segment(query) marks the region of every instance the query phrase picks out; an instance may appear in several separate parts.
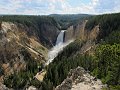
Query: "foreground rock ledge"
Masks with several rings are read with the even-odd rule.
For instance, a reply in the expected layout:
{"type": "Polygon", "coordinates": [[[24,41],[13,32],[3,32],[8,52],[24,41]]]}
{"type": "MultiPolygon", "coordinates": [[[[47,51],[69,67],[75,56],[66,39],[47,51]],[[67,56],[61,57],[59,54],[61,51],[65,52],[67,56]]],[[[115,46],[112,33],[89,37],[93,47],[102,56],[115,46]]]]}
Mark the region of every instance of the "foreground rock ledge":
{"type": "Polygon", "coordinates": [[[104,87],[106,87],[106,85],[103,85],[101,81],[102,80],[96,79],[96,78],[92,76],[83,69],[85,68],[79,67],[78,67],[75,69],[70,70],[70,71],[67,77],[61,84],[62,85],[57,86],[55,90],[100,90],[104,87]]]}

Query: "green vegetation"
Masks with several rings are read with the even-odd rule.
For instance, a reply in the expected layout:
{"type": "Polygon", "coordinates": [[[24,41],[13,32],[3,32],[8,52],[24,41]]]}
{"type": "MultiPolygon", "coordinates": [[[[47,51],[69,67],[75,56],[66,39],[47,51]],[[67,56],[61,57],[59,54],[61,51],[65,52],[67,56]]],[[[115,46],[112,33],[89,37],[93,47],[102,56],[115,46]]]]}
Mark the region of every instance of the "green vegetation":
{"type": "MultiPolygon", "coordinates": [[[[91,72],[91,74],[102,80],[102,82],[107,84],[109,89],[112,90],[119,90],[120,88],[120,49],[120,34],[119,19],[119,14],[115,14],[115,16],[110,14],[111,15],[96,16],[95,15],[94,20],[89,22],[88,23],[86,27],[88,29],[92,29],[92,28],[99,23],[100,25],[100,30],[102,30],[101,34],[97,42],[98,44],[94,52],[96,53],[93,55],[83,54],[85,55],[80,55],[79,52],[81,48],[84,44],[85,42],[78,41],[78,40],[72,43],[64,49],[65,50],[59,53],[59,54],[54,60],[48,67],[47,69],[47,73],[44,79],[44,83],[46,83],[47,87],[51,88],[51,90],[58,85],[66,78],[68,73],[70,70],[71,69],[75,68],[78,66],[84,67],[87,70],[91,72]],[[94,21],[98,23],[92,23],[94,21]],[[112,23],[114,22],[115,24],[112,23]],[[88,25],[91,24],[90,26],[88,25]],[[93,24],[94,26],[92,26],[93,24]]],[[[48,89],[43,89],[45,90],[49,89],[47,88],[48,89]]]]}
{"type": "Polygon", "coordinates": [[[21,15],[3,15],[5,16],[0,16],[0,22],[5,21],[15,22],[23,24],[29,26],[35,26],[33,25],[38,26],[41,24],[48,23],[48,24],[52,24],[56,26],[57,26],[57,22],[51,17],[47,16],[35,16],[21,15]]]}
{"type": "Polygon", "coordinates": [[[26,69],[19,72],[15,72],[15,73],[7,77],[5,77],[4,82],[5,85],[10,88],[18,89],[22,89],[28,86],[29,85],[33,85],[37,87],[40,87],[41,85],[41,83],[37,80],[36,80],[34,76],[36,75],[38,71],[38,67],[36,66],[40,65],[40,63],[34,60],[28,52],[23,48],[22,50],[21,48],[21,53],[24,57],[24,59],[27,64],[26,65],[26,69]]]}
{"type": "MultiPolygon", "coordinates": [[[[96,52],[95,56],[91,56],[86,54],[87,55],[81,55],[76,53],[80,50],[76,48],[78,47],[81,48],[81,44],[78,45],[74,44],[77,42],[70,44],[64,51],[59,54],[57,58],[55,58],[54,62],[49,65],[46,76],[44,80],[47,85],[49,80],[49,83],[53,84],[54,87],[56,86],[60,84],[67,76],[67,75],[71,68],[72,69],[78,67],[76,66],[81,66],[85,68],[85,69],[90,71],[92,75],[96,76],[96,77],[101,79],[103,82],[104,83],[108,84],[108,86],[116,87],[118,85],[119,87],[120,81],[120,49],[120,44],[116,44],[110,45],[111,44],[100,45],[96,48],[96,52]],[[68,54],[67,54],[68,52],[73,52],[68,54]],[[72,49],[73,48],[75,49],[72,49]]],[[[46,86],[52,88],[54,88],[53,87],[49,86],[46,86]]],[[[118,88],[117,90],[119,90],[118,88]]]]}
{"type": "MultiPolygon", "coordinates": [[[[67,47],[65,48],[63,52],[62,52],[54,59],[53,63],[50,64],[47,71],[46,77],[44,79],[45,83],[47,83],[47,85],[48,85],[48,80],[49,82],[50,83],[54,86],[47,86],[47,87],[53,88],[58,85],[67,77],[68,73],[70,70],[71,69],[79,67],[77,66],[81,66],[83,67],[87,70],[93,71],[93,70],[96,65],[96,60],[95,62],[94,57],[87,55],[81,55],[80,56],[79,51],[83,44],[83,42],[81,42],[77,40],[76,41],[72,43],[67,47]]],[[[46,88],[45,90],[47,90],[46,88]]]]}
{"type": "Polygon", "coordinates": [[[105,44],[107,43],[112,45],[113,44],[116,43],[116,44],[120,44],[120,31],[118,30],[117,31],[114,31],[109,34],[108,37],[105,38],[105,40],[100,43],[103,43],[104,44],[105,43],[105,44]],[[105,41],[105,42],[104,42],[105,41]]]}
{"type": "Polygon", "coordinates": [[[101,33],[99,37],[97,38],[99,39],[103,38],[107,36],[113,31],[120,29],[120,13],[117,13],[113,14],[107,14],[95,16],[91,18],[90,17],[88,23],[87,21],[86,29],[91,30],[94,26],[99,25],[100,27],[100,33],[101,33]]]}
{"type": "Polygon", "coordinates": [[[104,45],[99,45],[101,46],[97,47],[96,52],[97,67],[94,69],[93,74],[99,78],[102,79],[103,82],[108,84],[109,85],[119,85],[120,83],[120,71],[119,73],[120,69],[120,44],[116,44],[110,45],[111,44],[108,44],[104,45]]]}

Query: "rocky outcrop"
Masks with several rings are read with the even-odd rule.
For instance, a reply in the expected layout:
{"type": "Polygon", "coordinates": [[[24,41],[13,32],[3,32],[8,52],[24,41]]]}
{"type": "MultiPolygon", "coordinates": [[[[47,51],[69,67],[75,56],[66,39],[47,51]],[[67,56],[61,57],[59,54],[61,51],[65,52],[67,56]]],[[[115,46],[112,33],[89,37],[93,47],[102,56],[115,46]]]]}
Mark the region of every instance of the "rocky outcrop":
{"type": "Polygon", "coordinates": [[[102,84],[102,82],[98,79],[97,79],[89,74],[89,73],[84,70],[84,68],[80,67],[78,67],[75,69],[70,70],[70,71],[67,77],[61,84],[62,85],[57,86],[55,90],[100,90],[104,87],[106,87],[106,86],[102,84]]]}

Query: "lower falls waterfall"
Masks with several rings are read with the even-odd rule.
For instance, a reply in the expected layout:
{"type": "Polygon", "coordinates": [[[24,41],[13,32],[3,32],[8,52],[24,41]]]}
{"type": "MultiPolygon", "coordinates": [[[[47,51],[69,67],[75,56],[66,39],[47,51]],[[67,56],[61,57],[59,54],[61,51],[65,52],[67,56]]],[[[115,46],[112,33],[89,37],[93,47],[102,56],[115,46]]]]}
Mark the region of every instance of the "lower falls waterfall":
{"type": "Polygon", "coordinates": [[[48,60],[46,64],[47,65],[53,61],[56,56],[57,56],[59,52],[63,50],[63,48],[70,44],[70,43],[74,41],[75,40],[72,40],[65,42],[64,41],[65,30],[61,30],[61,31],[58,36],[56,41],[56,45],[48,52],[48,60]]]}

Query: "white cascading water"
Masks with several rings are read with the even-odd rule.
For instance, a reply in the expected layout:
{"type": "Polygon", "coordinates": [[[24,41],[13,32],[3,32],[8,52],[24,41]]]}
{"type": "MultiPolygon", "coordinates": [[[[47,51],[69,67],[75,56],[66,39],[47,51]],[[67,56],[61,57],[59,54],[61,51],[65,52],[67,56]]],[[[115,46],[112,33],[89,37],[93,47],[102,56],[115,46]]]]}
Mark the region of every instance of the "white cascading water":
{"type": "Polygon", "coordinates": [[[56,45],[61,44],[64,42],[64,32],[66,31],[62,30],[58,36],[56,41],[56,45]]]}
{"type": "Polygon", "coordinates": [[[65,30],[62,30],[58,36],[56,41],[56,45],[48,52],[48,60],[46,64],[46,65],[50,65],[48,64],[51,63],[58,54],[59,52],[63,50],[63,48],[70,44],[70,43],[74,41],[75,40],[71,40],[69,41],[64,43],[64,34],[65,30]]]}

